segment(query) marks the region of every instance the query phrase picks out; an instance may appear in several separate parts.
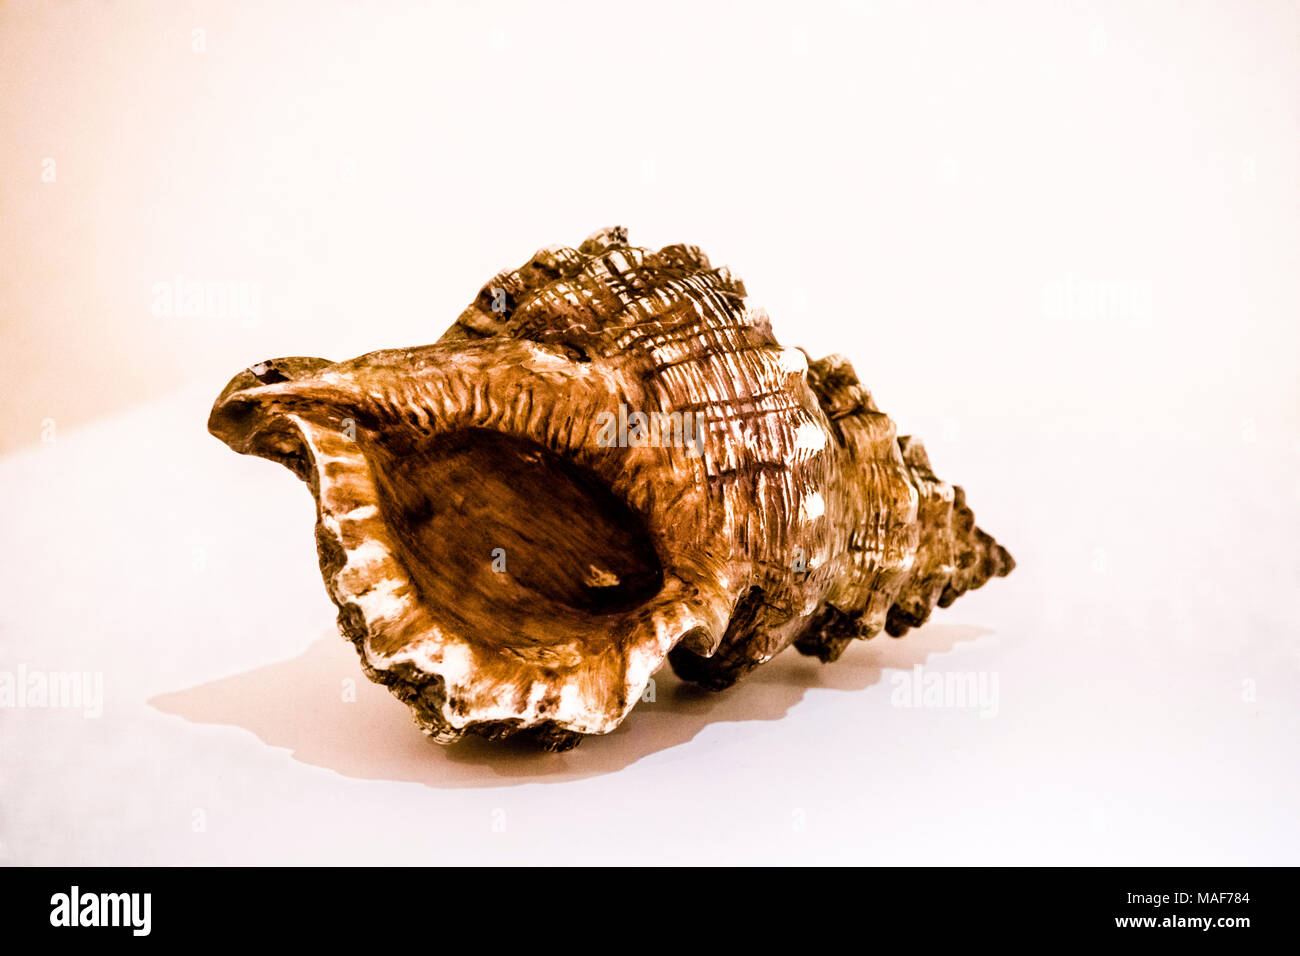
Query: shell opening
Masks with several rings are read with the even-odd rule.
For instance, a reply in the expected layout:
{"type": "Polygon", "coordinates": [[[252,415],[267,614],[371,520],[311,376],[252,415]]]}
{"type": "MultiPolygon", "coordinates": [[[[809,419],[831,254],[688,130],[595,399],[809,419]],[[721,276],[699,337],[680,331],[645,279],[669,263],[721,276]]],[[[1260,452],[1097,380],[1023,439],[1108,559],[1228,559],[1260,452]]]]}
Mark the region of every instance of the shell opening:
{"type": "Polygon", "coordinates": [[[505,646],[556,641],[556,623],[572,637],[592,616],[621,613],[643,604],[660,592],[665,576],[651,537],[642,519],[592,472],[529,440],[485,429],[471,428],[440,434],[418,448],[378,446],[367,451],[375,460],[380,509],[395,537],[394,545],[427,605],[440,616],[449,616],[468,626],[479,638],[505,646]]]}

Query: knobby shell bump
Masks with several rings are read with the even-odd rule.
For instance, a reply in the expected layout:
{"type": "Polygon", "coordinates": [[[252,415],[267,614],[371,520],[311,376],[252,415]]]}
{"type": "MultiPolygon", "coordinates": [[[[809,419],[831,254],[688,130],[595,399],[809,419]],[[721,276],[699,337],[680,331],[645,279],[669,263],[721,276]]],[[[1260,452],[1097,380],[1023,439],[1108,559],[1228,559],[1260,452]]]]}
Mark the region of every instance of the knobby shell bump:
{"type": "Polygon", "coordinates": [[[629,245],[623,228],[611,228],[572,248],[550,248],[488,282],[451,328],[432,346],[374,352],[342,363],[300,356],[264,361],[236,375],[214,404],[208,429],[235,450],[281,462],[307,483],[317,503],[316,537],[323,578],[366,674],[408,703],[424,731],[443,743],[471,733],[493,738],[522,733],[557,751],[613,729],[626,717],[665,658],[683,679],[720,690],[788,647],[833,662],[852,639],[904,634],[965,592],[1013,569],[1009,553],[975,525],[961,489],[937,478],[918,439],[900,437],[842,356],[814,360],[775,341],[766,314],[746,303],[744,284],[691,245],[671,245],[656,252],[629,245]]]}

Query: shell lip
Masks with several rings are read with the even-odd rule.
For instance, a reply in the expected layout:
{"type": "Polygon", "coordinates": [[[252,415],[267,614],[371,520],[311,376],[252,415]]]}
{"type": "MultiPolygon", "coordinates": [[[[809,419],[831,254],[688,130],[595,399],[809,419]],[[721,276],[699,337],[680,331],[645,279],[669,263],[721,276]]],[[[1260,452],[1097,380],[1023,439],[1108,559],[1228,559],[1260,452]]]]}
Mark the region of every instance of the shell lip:
{"type": "MultiPolygon", "coordinates": [[[[406,512],[394,508],[391,476],[412,473],[411,446],[403,443],[396,463],[366,429],[350,439],[341,431],[342,414],[365,414],[365,408],[332,408],[328,395],[355,402],[366,388],[348,379],[352,371],[321,359],[278,359],[246,369],[232,379],[214,405],[208,428],[235,450],[282,462],[307,482],[317,500],[317,538],[327,589],[340,611],[340,625],[357,646],[368,676],[388,685],[412,706],[423,729],[440,740],[465,734],[542,729],[597,735],[613,730],[640,698],[650,678],[684,637],[700,650],[716,646],[728,600],[709,597],[702,581],[666,552],[663,528],[643,528],[656,556],[653,590],[633,589],[624,605],[592,618],[561,593],[544,606],[556,635],[548,641],[512,639],[467,625],[454,608],[467,594],[488,593],[471,580],[431,601],[420,571],[431,557],[405,540],[406,512]]],[[[510,353],[523,355],[536,375],[550,377],[562,371],[562,361],[548,350],[510,345],[510,353]]],[[[636,449],[600,449],[603,479],[625,472],[636,449]]],[[[481,430],[498,444],[522,441],[519,421],[481,430]]],[[[427,482],[440,501],[467,496],[466,485],[443,479],[427,482]]],[[[454,475],[457,463],[442,445],[428,449],[454,475]]],[[[597,584],[607,575],[624,578],[626,569],[592,568],[597,584]]],[[[440,433],[443,438],[466,435],[476,430],[453,425],[440,433]]],[[[532,452],[515,448],[518,457],[555,453],[539,443],[532,452]]],[[[436,541],[440,529],[433,528],[427,538],[436,541]]],[[[484,565],[492,549],[481,548],[484,565]]],[[[428,502],[411,500],[414,511],[428,502]]]]}

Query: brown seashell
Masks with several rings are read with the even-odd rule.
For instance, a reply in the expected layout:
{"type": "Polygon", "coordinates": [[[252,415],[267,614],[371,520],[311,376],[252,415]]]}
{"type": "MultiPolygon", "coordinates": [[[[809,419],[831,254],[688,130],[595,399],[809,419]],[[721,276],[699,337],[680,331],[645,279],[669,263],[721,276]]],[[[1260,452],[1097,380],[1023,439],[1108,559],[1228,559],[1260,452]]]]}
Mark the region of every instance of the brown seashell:
{"type": "Polygon", "coordinates": [[[623,228],[599,231],[577,248],[544,249],[523,267],[494,277],[436,345],[384,351],[337,363],[315,358],[272,359],[238,374],[215,401],[208,429],[237,451],[282,462],[307,482],[318,504],[317,539],[324,580],[367,675],[410,704],[422,729],[442,742],[470,733],[496,737],[523,732],[558,750],[618,726],[666,658],[683,678],[720,689],[789,646],[831,662],[852,638],[902,634],[962,593],[1012,569],[1010,555],[976,526],[961,490],[936,479],[919,441],[901,438],[839,355],[816,361],[775,343],[765,313],[746,306],[744,285],[691,246],[673,245],[655,252],[628,245],[623,228]]]}

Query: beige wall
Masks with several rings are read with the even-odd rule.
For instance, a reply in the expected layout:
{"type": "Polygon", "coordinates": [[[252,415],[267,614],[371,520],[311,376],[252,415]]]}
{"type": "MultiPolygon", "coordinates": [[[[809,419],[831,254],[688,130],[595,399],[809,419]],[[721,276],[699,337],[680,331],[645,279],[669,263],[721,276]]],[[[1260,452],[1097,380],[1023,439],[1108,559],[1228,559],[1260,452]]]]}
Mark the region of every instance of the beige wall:
{"type": "Polygon", "coordinates": [[[1297,260],[1296,5],[1289,3],[807,5],[794,23],[745,3],[661,4],[614,24],[605,5],[144,2],[10,3],[0,11],[0,450],[35,442],[46,418],[62,429],[193,381],[218,389],[238,368],[277,354],[344,355],[434,339],[489,276],[546,243],[576,242],[597,227],[622,221],[642,244],[693,241],[735,268],[773,315],[778,334],[815,352],[846,351],[883,397],[904,393],[918,418],[953,414],[951,390],[928,402],[917,376],[949,382],[984,408],[1011,412],[1028,400],[1070,411],[1089,401],[1115,402],[1157,419],[1197,405],[1231,431],[1245,417],[1284,428],[1296,420],[1297,260]],[[257,296],[255,314],[155,315],[157,293],[179,275],[217,290],[228,281],[257,296]]]}

